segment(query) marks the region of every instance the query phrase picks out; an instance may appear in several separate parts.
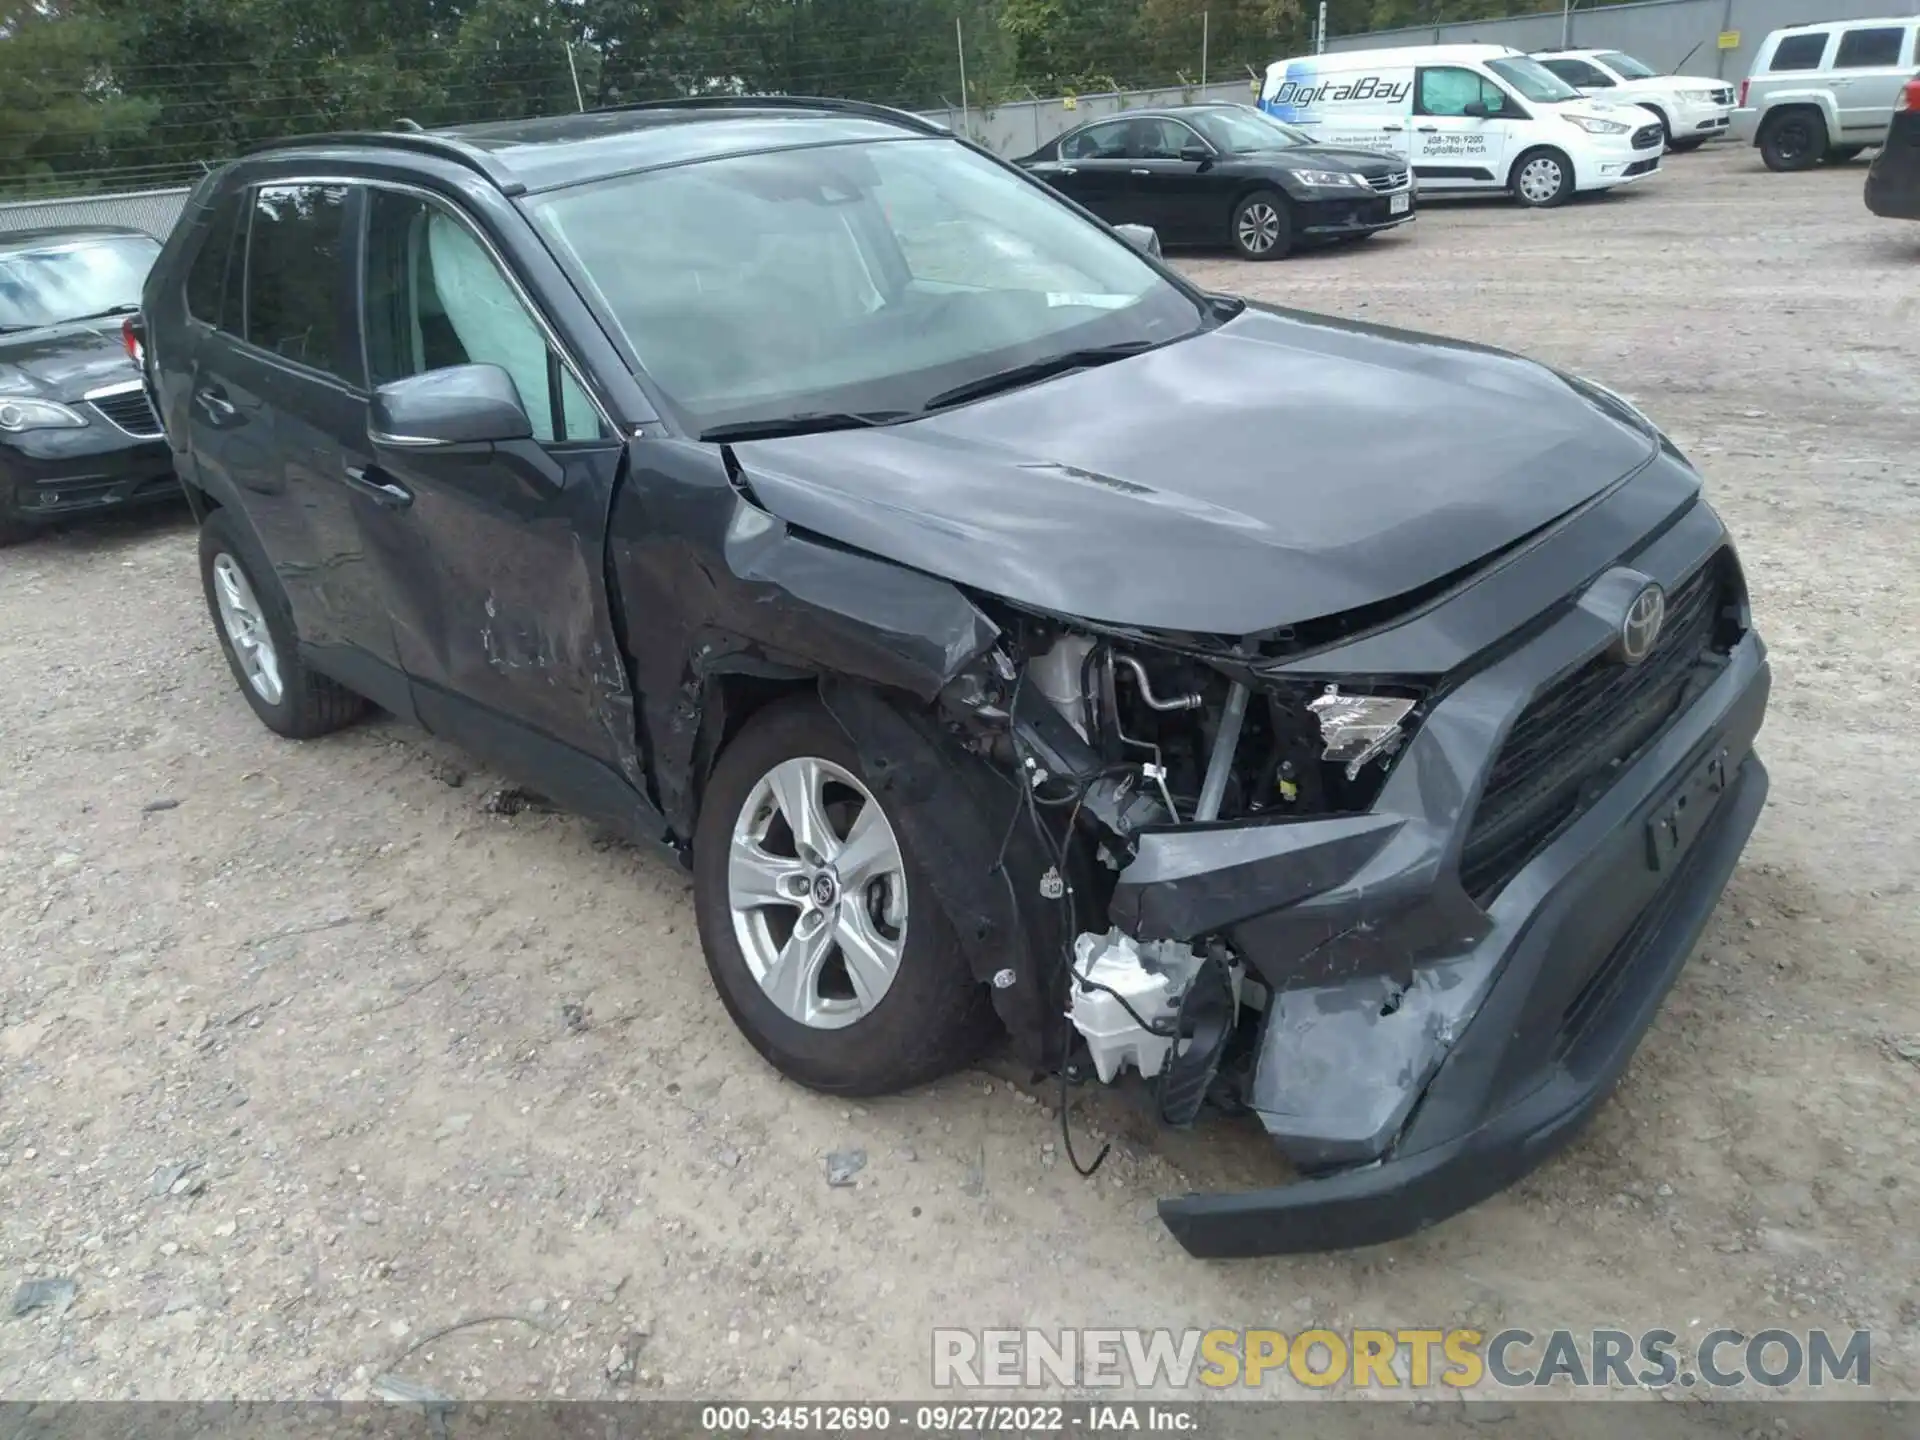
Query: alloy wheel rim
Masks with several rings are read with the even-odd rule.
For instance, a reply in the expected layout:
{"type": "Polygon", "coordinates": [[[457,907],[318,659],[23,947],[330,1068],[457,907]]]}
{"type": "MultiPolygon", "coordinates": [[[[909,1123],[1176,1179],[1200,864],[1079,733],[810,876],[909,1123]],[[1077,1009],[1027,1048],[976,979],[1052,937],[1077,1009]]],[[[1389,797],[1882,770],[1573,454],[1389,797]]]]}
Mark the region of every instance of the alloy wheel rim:
{"type": "Polygon", "coordinates": [[[1273,248],[1279,237],[1279,217],[1274,208],[1262,201],[1247,207],[1242,213],[1238,227],[1238,233],[1241,244],[1249,253],[1263,254],[1273,248]]]}
{"type": "Polygon", "coordinates": [[[838,1029],[857,1022],[880,1004],[896,978],[907,934],[907,890],[903,852],[886,814],[865,785],[845,768],[818,757],[795,757],[773,767],[753,786],[731,830],[728,861],[728,901],[735,937],[750,971],[768,998],[790,1019],[814,1029],[838,1029]]]}
{"type": "Polygon", "coordinates": [[[215,598],[223,626],[233,652],[250,687],[268,705],[279,705],[285,692],[276,649],[259,602],[243,570],[230,554],[218,554],[213,565],[215,598]]]}
{"type": "Polygon", "coordinates": [[[1522,169],[1521,180],[1522,193],[1531,201],[1538,202],[1551,198],[1560,188],[1562,173],[1558,163],[1544,156],[1530,162],[1522,169]]]}

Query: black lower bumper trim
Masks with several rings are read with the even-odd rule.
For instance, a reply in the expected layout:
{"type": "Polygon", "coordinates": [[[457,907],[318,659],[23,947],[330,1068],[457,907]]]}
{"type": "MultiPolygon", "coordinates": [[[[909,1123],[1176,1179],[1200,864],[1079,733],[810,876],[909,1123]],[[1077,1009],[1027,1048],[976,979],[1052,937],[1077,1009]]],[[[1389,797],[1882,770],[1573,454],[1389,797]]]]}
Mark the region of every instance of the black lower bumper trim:
{"type": "Polygon", "coordinates": [[[1493,1195],[1533,1170],[1569,1141],[1609,1095],[1703,931],[1760,813],[1769,784],[1760,759],[1749,755],[1709,827],[1703,832],[1650,922],[1633,932],[1635,981],[1616,992],[1615,1012],[1589,1027],[1598,1034],[1550,1072],[1544,1084],[1462,1136],[1413,1154],[1260,1192],[1170,1197],[1159,1202],[1160,1218],[1190,1253],[1207,1259],[1318,1252],[1382,1243],[1412,1235],[1493,1195]]]}

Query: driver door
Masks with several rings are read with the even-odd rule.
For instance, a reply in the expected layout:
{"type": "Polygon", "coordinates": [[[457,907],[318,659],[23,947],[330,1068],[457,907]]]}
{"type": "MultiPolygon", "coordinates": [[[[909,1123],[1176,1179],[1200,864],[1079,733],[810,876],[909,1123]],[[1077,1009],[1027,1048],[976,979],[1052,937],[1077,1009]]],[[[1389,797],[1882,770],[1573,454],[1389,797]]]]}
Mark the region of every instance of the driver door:
{"type": "Polygon", "coordinates": [[[1453,66],[1423,67],[1416,72],[1411,153],[1411,164],[1422,191],[1469,193],[1497,191],[1504,184],[1509,156],[1509,135],[1519,108],[1497,84],[1474,70],[1453,66]]]}
{"type": "Polygon", "coordinates": [[[372,387],[466,363],[497,364],[511,376],[532,424],[533,439],[501,445],[423,446],[403,438],[364,434],[348,474],[362,498],[358,517],[385,584],[399,656],[420,722],[575,810],[621,822],[625,743],[610,722],[629,699],[608,606],[604,568],[607,513],[624,449],[477,226],[450,205],[410,192],[369,187],[362,256],[364,331],[372,387]]]}

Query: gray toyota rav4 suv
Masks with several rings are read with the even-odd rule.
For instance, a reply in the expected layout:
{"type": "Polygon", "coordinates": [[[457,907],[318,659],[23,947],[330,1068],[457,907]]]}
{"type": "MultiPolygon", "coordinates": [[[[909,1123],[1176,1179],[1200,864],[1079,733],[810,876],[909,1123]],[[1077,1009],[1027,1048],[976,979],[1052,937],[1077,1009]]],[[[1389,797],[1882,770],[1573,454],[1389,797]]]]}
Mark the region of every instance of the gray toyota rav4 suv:
{"type": "Polygon", "coordinates": [[[240,696],[279,734],[312,737],[378,706],[458,742],[531,787],[688,864],[711,976],[741,1032],[774,1067],[819,1091],[857,1095],[914,1086],[999,1043],[1058,1083],[1136,1086],[1165,1122],[1262,1126],[1304,1178],[1251,1193],[1167,1197],[1162,1217],[1192,1252],[1227,1255],[1347,1246],[1406,1234],[1491,1194],[1550,1154],[1605,1099],[1706,924],[1761,809],[1767,777],[1753,749],[1769,689],[1739,560],[1690,463],[1630,402],[1507,352],[1208,293],[1035,179],[919,118],[852,103],[784,99],[667,104],[439,133],[352,134],[288,141],[242,158],[200,184],[143,293],[144,358],[173,453],[201,522],[201,579],[240,696]]]}

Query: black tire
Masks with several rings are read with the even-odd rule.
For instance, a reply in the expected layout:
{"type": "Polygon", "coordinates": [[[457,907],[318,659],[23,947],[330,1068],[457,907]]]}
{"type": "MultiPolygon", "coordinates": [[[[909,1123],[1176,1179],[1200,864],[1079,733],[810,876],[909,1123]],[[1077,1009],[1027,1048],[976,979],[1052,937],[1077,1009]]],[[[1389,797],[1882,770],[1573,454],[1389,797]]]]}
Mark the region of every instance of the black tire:
{"type": "Polygon", "coordinates": [[[1858,157],[1867,146],[1835,146],[1829,148],[1823,158],[1827,165],[1840,165],[1849,163],[1858,157]]]}
{"type": "Polygon", "coordinates": [[[311,739],[336,731],[362,717],[369,705],[362,697],[309,668],[299,659],[296,636],[285,599],[270,566],[257,560],[253,545],[223,509],[214,509],[200,527],[199,552],[203,589],[216,635],[239,690],[264,725],[279,735],[294,739],[311,739]],[[277,703],[271,702],[250,682],[224,620],[216,592],[215,563],[225,556],[242,572],[256,600],[276,657],[281,689],[277,703]]]}
{"type": "Polygon", "coordinates": [[[1823,117],[1817,111],[1807,107],[1792,107],[1774,113],[1767,118],[1760,132],[1759,145],[1762,161],[1770,171],[1786,173],[1808,170],[1817,165],[1828,150],[1828,136],[1823,117]]]}
{"type": "Polygon", "coordinates": [[[0,548],[24,542],[33,533],[33,528],[6,513],[4,508],[0,508],[0,548]]]}
{"type": "MultiPolygon", "coordinates": [[[[1552,208],[1566,203],[1574,194],[1575,174],[1571,160],[1564,152],[1552,147],[1537,147],[1519,156],[1509,173],[1509,188],[1516,202],[1528,208],[1552,208]],[[1525,187],[1532,166],[1557,167],[1557,179],[1550,189],[1536,188],[1531,195],[1525,187]]],[[[1551,168],[1531,172],[1544,177],[1554,172],[1551,168]]]]}
{"type": "Polygon", "coordinates": [[[1230,241],[1240,258],[1255,261],[1269,261],[1285,258],[1293,248],[1293,222],[1288,201],[1276,191],[1263,189],[1248,194],[1236,205],[1230,226],[1230,241]]]}
{"type": "Polygon", "coordinates": [[[1669,140],[1669,149],[1674,153],[1690,153],[1699,149],[1704,145],[1708,137],[1702,136],[1692,136],[1683,139],[1669,140]]]}
{"type": "MultiPolygon", "coordinates": [[[[908,916],[898,969],[885,993],[868,1013],[837,1029],[816,1028],[789,1016],[769,997],[749,967],[734,928],[728,876],[733,828],[762,778],[785,761],[806,756],[827,761],[866,782],[860,759],[844,731],[815,697],[805,696],[778,703],[757,715],[722,753],[705,792],[694,838],[693,869],[696,916],[708,967],[725,1008],[748,1041],[776,1070],[810,1089],[844,1097],[895,1093],[936,1079],[976,1060],[1000,1029],[988,990],[975,979],[895,820],[894,829],[904,860],[908,916]]],[[[890,813],[885,793],[872,787],[873,803],[890,813]]]]}
{"type": "Polygon", "coordinates": [[[1657,106],[1642,104],[1642,108],[1652,111],[1661,128],[1664,148],[1670,150],[1675,146],[1670,122],[1665,112],[1657,106]]]}

